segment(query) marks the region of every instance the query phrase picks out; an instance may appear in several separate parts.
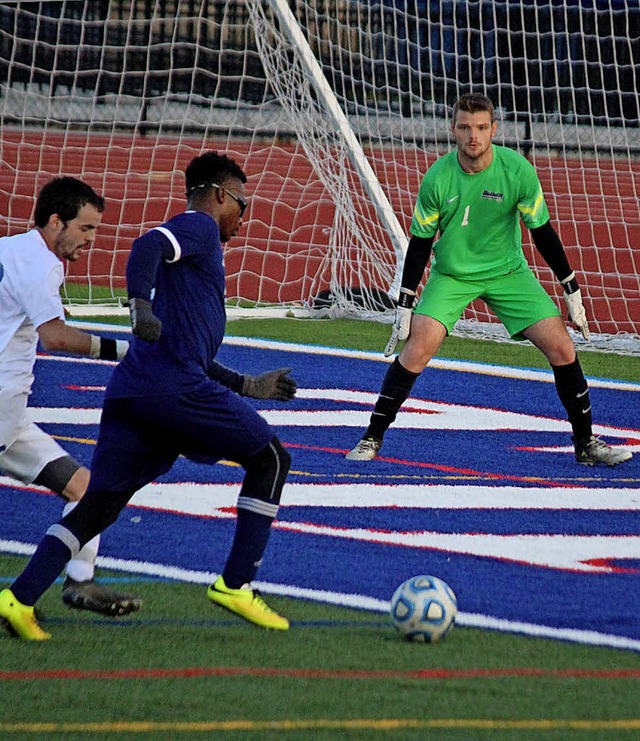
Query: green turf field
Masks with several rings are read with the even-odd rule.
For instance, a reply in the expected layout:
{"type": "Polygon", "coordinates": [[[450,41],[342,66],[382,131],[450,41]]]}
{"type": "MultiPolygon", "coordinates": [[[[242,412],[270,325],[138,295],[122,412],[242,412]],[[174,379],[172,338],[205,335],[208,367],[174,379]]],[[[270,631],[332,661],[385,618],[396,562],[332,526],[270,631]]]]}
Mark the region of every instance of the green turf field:
{"type": "MultiPolygon", "coordinates": [[[[68,610],[61,603],[58,584],[39,603],[54,639],[43,644],[27,644],[1,637],[0,738],[65,738],[74,727],[79,737],[140,738],[372,739],[561,739],[568,733],[575,739],[614,739],[640,732],[638,716],[639,657],[635,654],[457,627],[444,642],[430,646],[402,642],[383,615],[269,596],[270,603],[293,622],[289,633],[266,632],[243,623],[208,602],[203,586],[147,580],[125,584],[146,601],[139,615],[114,621],[68,610]]],[[[24,559],[2,555],[0,573],[5,577],[17,572],[24,559]]]]}
{"type": "MultiPolygon", "coordinates": [[[[424,739],[440,741],[614,740],[640,738],[640,657],[637,653],[583,646],[458,627],[440,645],[405,644],[382,615],[268,596],[269,603],[293,622],[289,633],[269,633],[242,623],[208,602],[203,586],[111,575],[128,581],[122,586],[146,600],[141,613],[116,621],[67,610],[60,601],[60,584],[49,591],[39,605],[54,639],[40,644],[21,643],[0,632],[0,739],[262,739],[284,741],[303,739],[424,739]]],[[[389,327],[356,321],[242,320],[228,323],[229,334],[380,351],[388,339],[389,327]]],[[[444,346],[441,356],[542,368],[545,360],[530,347],[450,338],[444,346]]],[[[587,353],[581,356],[587,375],[639,380],[640,359],[587,353]]],[[[24,558],[0,554],[0,586],[6,586],[25,563],[24,558]]]]}

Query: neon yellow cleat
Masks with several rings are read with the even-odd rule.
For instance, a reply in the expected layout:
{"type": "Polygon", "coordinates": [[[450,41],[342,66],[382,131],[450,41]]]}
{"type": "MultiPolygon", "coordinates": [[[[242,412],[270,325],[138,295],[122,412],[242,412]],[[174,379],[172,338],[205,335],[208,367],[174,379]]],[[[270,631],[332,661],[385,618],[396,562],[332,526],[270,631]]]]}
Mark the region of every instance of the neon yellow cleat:
{"type": "Polygon", "coordinates": [[[15,637],[21,638],[25,640],[38,641],[47,640],[51,638],[51,634],[44,631],[39,625],[36,619],[34,608],[24,605],[17,600],[10,589],[5,589],[0,592],[0,618],[9,632],[15,637]]]}
{"type": "Polygon", "coordinates": [[[210,600],[248,621],[265,628],[277,630],[289,630],[289,621],[272,610],[264,601],[258,592],[249,588],[232,589],[226,586],[221,574],[207,590],[207,595],[210,600]]]}

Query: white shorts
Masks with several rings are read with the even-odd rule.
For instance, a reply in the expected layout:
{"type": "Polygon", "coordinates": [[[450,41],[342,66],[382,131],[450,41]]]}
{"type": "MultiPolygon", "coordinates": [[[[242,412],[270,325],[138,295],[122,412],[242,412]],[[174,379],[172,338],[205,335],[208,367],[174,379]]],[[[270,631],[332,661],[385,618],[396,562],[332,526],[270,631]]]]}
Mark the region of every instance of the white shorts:
{"type": "Polygon", "coordinates": [[[26,484],[32,483],[49,463],[60,458],[68,456],[67,452],[50,436],[29,419],[27,412],[28,393],[22,389],[10,388],[0,388],[0,471],[26,484]]]}

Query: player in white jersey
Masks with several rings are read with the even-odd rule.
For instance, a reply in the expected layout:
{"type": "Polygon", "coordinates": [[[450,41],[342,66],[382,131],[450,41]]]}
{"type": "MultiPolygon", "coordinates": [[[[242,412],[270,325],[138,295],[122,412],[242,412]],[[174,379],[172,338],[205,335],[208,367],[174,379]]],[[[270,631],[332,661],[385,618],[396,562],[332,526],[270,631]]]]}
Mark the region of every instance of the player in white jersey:
{"type": "MultiPolygon", "coordinates": [[[[88,334],[66,324],[59,290],[64,277],[63,260],[75,261],[93,244],[105,205],[104,199],[85,183],[69,176],[52,179],[40,190],[35,207],[35,227],[28,232],[0,239],[0,413],[0,472],[27,484],[35,483],[49,488],[67,501],[65,513],[71,510],[83,496],[89,481],[89,471],[71,456],[51,437],[29,419],[27,407],[32,385],[38,339],[46,351],[59,351],[116,361],[126,354],[129,343],[88,334]]],[[[61,599],[69,606],[114,616],[127,614],[140,608],[141,602],[137,598],[117,592],[94,581],[94,572],[99,536],[86,545],[68,566],[61,599]]]]}

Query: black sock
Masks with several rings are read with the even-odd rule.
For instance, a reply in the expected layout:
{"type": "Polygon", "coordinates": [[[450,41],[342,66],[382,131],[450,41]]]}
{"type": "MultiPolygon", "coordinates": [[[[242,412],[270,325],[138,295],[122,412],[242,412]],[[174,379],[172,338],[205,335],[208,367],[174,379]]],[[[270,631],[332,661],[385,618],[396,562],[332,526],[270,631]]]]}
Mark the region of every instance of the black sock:
{"type": "Polygon", "coordinates": [[[572,427],[574,440],[579,443],[588,440],[592,434],[592,419],[591,406],[588,387],[577,356],[573,363],[560,366],[551,366],[554,374],[557,393],[560,400],[567,412],[569,421],[572,427]]]}
{"type": "Polygon", "coordinates": [[[381,390],[364,437],[371,437],[381,441],[386,431],[395,419],[399,410],[411,391],[416,380],[420,374],[411,372],[404,368],[396,357],[386,373],[381,390]]]}

